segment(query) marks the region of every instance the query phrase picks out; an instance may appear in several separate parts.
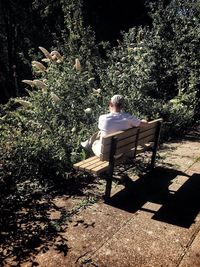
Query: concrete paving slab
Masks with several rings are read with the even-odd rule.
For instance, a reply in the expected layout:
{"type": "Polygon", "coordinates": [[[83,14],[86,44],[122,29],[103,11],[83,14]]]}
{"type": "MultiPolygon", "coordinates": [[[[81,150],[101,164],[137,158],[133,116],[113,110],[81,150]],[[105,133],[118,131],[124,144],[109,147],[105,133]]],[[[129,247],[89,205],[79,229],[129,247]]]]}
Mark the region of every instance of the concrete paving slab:
{"type": "Polygon", "coordinates": [[[170,150],[175,152],[178,151],[183,148],[188,148],[190,151],[192,146],[192,149],[191,153],[194,149],[195,151],[199,149],[200,149],[200,142],[197,140],[191,141],[193,140],[175,140],[173,141],[162,144],[161,148],[164,149],[166,149],[170,151],[170,150]]]}
{"type": "Polygon", "coordinates": [[[181,142],[176,142],[165,144],[163,145],[161,151],[160,149],[159,154],[162,158],[158,161],[163,164],[167,164],[172,167],[174,167],[180,170],[185,171],[192,166],[192,165],[200,156],[200,142],[192,141],[179,141],[181,142]]]}
{"type": "Polygon", "coordinates": [[[179,267],[188,267],[190,266],[195,267],[199,267],[200,265],[200,231],[199,231],[196,237],[189,248],[186,254],[181,261],[179,267]]]}
{"type": "Polygon", "coordinates": [[[53,249],[44,253],[38,254],[35,260],[36,262],[44,264],[44,266],[78,266],[82,260],[86,255],[89,256],[96,251],[116,233],[119,229],[123,227],[126,222],[133,216],[132,214],[116,208],[110,206],[103,203],[97,203],[82,212],[78,215],[74,216],[72,222],[68,224],[66,231],[61,235],[69,241],[67,243],[70,248],[66,257],[53,249]],[[44,259],[50,258],[48,261],[44,259]],[[47,265],[45,265],[45,260],[47,263],[47,265]]]}
{"type": "Polygon", "coordinates": [[[83,198],[84,197],[77,197],[75,198],[67,196],[58,196],[52,199],[53,204],[54,203],[56,207],[61,208],[65,208],[66,210],[70,210],[74,208],[74,207],[80,203],[83,198]]]}
{"type": "MultiPolygon", "coordinates": [[[[198,158],[200,153],[199,154],[200,148],[200,142],[197,142],[193,141],[195,142],[189,141],[191,142],[186,141],[182,141],[184,142],[179,143],[177,147],[174,149],[173,153],[174,155],[178,155],[182,157],[198,158]]],[[[172,146],[173,148],[173,145],[172,146]]]]}
{"type": "MultiPolygon", "coordinates": [[[[189,171],[190,169],[190,172],[197,173],[199,173],[200,175],[200,160],[196,162],[190,167],[189,171]]],[[[200,155],[200,152],[199,153],[200,155]]]]}
{"type": "Polygon", "coordinates": [[[179,176],[176,176],[172,183],[168,188],[171,194],[172,193],[176,193],[181,187],[183,185],[187,182],[190,177],[188,174],[188,176],[184,175],[185,176],[181,175],[177,175],[179,176]]]}
{"type": "Polygon", "coordinates": [[[92,256],[92,262],[97,265],[92,265],[94,266],[118,267],[135,266],[151,267],[162,266],[177,266],[180,260],[183,256],[187,247],[200,224],[193,225],[188,229],[165,223],[151,219],[152,215],[153,214],[145,212],[139,212],[138,216],[134,217],[122,228],[101,248],[92,256]]]}
{"type": "Polygon", "coordinates": [[[164,160],[159,160],[159,166],[164,166],[166,165],[168,167],[185,172],[186,171],[193,165],[194,161],[194,159],[189,157],[183,157],[172,154],[173,155],[168,155],[167,158],[163,159],[164,160]]]}

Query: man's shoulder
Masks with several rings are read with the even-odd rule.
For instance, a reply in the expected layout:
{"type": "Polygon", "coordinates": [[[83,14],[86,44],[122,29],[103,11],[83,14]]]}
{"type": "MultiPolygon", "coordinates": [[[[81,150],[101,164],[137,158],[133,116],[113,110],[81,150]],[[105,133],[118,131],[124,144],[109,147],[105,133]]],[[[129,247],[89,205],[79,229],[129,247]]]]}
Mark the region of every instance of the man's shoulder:
{"type": "Polygon", "coordinates": [[[132,117],[132,115],[128,113],[124,112],[119,112],[121,113],[111,113],[103,114],[99,116],[100,119],[115,118],[122,118],[125,117],[123,118],[127,117],[125,118],[130,117],[132,117]]]}
{"type": "Polygon", "coordinates": [[[103,114],[99,116],[99,119],[105,119],[111,116],[111,113],[106,113],[108,114],[103,114]]]}
{"type": "Polygon", "coordinates": [[[131,114],[126,112],[125,112],[123,112],[121,113],[122,117],[129,118],[134,116],[132,115],[131,114]]]}

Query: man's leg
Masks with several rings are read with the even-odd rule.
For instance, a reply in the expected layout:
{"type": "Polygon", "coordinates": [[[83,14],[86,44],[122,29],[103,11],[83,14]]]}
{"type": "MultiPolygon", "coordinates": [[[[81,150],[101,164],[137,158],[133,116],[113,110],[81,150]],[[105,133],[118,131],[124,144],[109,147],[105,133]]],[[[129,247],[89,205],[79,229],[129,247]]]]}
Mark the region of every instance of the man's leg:
{"type": "Polygon", "coordinates": [[[92,152],[92,145],[95,141],[100,139],[100,133],[99,131],[95,133],[89,138],[89,139],[83,142],[81,142],[81,146],[85,149],[91,152],[92,152]]]}

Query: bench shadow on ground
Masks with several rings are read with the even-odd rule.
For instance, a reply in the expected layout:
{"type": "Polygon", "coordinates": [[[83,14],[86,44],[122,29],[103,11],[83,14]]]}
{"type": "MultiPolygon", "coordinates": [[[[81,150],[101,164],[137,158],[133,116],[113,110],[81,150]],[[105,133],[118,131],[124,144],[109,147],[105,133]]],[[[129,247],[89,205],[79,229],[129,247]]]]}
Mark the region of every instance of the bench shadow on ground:
{"type": "Polygon", "coordinates": [[[138,211],[143,211],[152,213],[152,219],[187,228],[189,228],[194,221],[200,210],[200,173],[196,173],[191,176],[189,176],[183,172],[167,168],[160,167],[154,169],[152,172],[144,175],[137,180],[133,182],[127,175],[124,180],[124,189],[112,196],[108,204],[131,213],[134,213],[138,211]],[[173,183],[173,181],[178,175],[185,176],[190,179],[183,183],[177,191],[173,191],[169,190],[169,186],[173,183]],[[148,209],[148,205],[144,205],[149,202],[161,205],[160,210],[153,211],[148,209]]]}

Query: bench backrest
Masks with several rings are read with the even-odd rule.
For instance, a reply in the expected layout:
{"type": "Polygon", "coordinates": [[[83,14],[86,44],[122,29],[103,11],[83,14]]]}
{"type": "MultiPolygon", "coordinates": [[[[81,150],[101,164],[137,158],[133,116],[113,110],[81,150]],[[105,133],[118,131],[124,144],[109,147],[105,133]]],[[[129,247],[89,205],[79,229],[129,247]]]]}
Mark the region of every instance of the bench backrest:
{"type": "Polygon", "coordinates": [[[120,131],[106,136],[102,138],[102,141],[100,159],[103,161],[107,160],[106,161],[110,159],[110,154],[112,143],[114,142],[116,143],[116,147],[115,151],[114,156],[121,154],[121,153],[126,154],[130,153],[131,150],[136,150],[138,145],[139,146],[144,146],[148,143],[150,142],[154,142],[156,138],[158,138],[159,133],[158,132],[160,128],[160,124],[162,123],[162,119],[158,119],[150,122],[146,125],[142,127],[135,127],[124,131],[120,131]]]}

